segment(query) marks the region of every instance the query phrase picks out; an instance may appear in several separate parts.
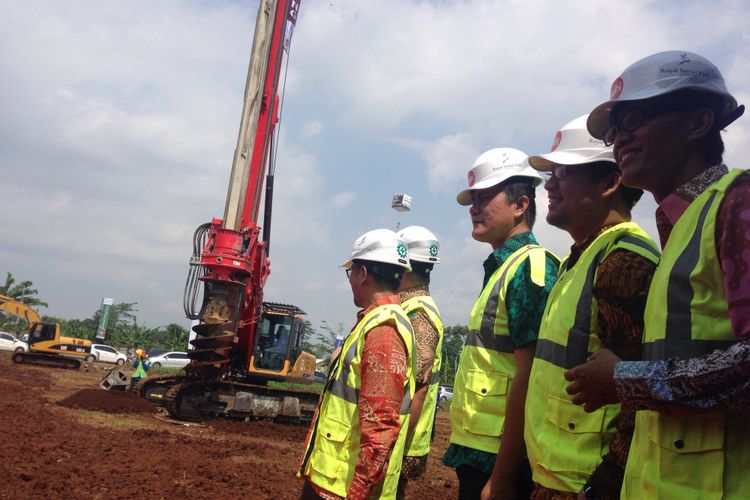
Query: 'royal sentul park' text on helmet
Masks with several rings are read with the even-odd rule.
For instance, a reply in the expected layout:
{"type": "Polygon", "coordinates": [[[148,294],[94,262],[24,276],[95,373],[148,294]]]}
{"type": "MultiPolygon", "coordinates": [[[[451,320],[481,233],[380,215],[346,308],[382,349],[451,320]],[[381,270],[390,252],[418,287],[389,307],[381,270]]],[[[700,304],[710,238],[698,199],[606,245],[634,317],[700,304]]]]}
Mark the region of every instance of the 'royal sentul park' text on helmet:
{"type": "Polygon", "coordinates": [[[610,125],[610,113],[615,105],[621,102],[634,101],[657,97],[680,90],[691,89],[695,91],[710,93],[722,97],[723,107],[716,119],[722,129],[741,116],[744,111],[744,106],[738,106],[736,99],[728,92],[723,77],[717,67],[700,55],[685,51],[667,51],[651,55],[632,64],[611,84],[610,99],[596,107],[590,114],[587,123],[588,129],[592,136],[603,140],[605,132],[610,125]]]}
{"type": "Polygon", "coordinates": [[[484,189],[495,186],[512,177],[528,178],[536,187],[544,181],[541,175],[528,165],[528,155],[518,149],[510,148],[495,148],[485,152],[476,159],[468,173],[468,188],[460,192],[457,196],[458,203],[465,206],[472,205],[472,191],[484,189]]]}
{"type": "Polygon", "coordinates": [[[615,163],[612,146],[606,146],[602,140],[592,137],[588,131],[586,126],[588,115],[583,115],[564,125],[556,134],[553,140],[550,153],[529,156],[528,162],[537,171],[551,171],[554,165],[579,165],[597,162],[608,162],[615,163]]]}

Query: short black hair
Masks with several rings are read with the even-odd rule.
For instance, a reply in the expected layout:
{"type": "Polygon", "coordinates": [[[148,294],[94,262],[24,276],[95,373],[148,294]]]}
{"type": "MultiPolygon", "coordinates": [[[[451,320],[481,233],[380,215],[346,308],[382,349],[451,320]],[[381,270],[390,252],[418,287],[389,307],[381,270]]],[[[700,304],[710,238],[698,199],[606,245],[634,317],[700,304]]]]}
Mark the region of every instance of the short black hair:
{"type": "MultiPolygon", "coordinates": [[[[618,164],[608,161],[599,161],[586,164],[587,170],[592,179],[597,180],[601,179],[614,172],[618,172],[621,176],[621,171],[617,165],[618,164]]],[[[640,199],[643,194],[643,190],[621,184],[619,189],[624,203],[629,212],[640,199]]]]}
{"type": "Polygon", "coordinates": [[[378,284],[385,287],[390,291],[395,293],[399,287],[403,276],[406,271],[405,268],[396,265],[385,263],[356,259],[352,262],[352,266],[359,265],[367,268],[368,272],[378,284]]]}
{"type": "Polygon", "coordinates": [[[524,195],[528,197],[529,203],[524,215],[524,219],[529,228],[532,229],[534,225],[536,217],[536,210],[535,193],[536,187],[530,179],[523,177],[513,177],[501,183],[497,193],[505,192],[508,203],[515,202],[519,197],[524,195]]]}

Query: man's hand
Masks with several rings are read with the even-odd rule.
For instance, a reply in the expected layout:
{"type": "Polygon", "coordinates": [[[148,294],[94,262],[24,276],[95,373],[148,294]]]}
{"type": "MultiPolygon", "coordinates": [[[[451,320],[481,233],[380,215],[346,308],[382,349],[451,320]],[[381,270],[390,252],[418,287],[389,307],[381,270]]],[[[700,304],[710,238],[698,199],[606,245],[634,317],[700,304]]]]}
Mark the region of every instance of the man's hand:
{"type": "Polygon", "coordinates": [[[613,404],[619,402],[614,381],[614,373],[615,365],[622,360],[609,350],[603,349],[593,354],[587,362],[570,370],[565,373],[565,378],[572,382],[567,386],[566,391],[573,396],[572,402],[584,406],[585,411],[592,412],[607,404],[613,404]]]}
{"type": "Polygon", "coordinates": [[[514,500],[516,497],[516,493],[514,485],[506,485],[504,487],[494,484],[492,480],[489,480],[485,485],[481,493],[480,498],[482,500],[514,500]]]}

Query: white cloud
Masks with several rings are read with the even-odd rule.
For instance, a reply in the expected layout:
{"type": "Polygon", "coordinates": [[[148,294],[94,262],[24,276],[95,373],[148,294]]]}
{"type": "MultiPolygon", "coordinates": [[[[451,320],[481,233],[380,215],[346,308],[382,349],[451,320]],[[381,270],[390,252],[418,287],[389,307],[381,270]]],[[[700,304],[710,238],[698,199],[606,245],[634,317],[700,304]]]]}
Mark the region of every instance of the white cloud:
{"type": "Polygon", "coordinates": [[[331,202],[336,208],[344,208],[351,204],[356,198],[356,193],[348,191],[344,192],[337,193],[332,197],[331,202]]]}
{"type": "Polygon", "coordinates": [[[323,122],[317,119],[308,122],[304,124],[303,131],[304,135],[309,138],[319,136],[325,128],[323,122]]]}
{"type": "MultiPolygon", "coordinates": [[[[534,2],[378,0],[316,1],[303,2],[293,43],[277,163],[271,250],[273,272],[266,289],[269,298],[300,304],[313,321],[350,324],[355,310],[340,265],[354,237],[372,227],[395,225],[395,215],[385,201],[395,191],[406,191],[417,201],[402,221],[427,225],[442,239],[444,262],[436,272],[433,289],[448,324],[464,322],[481,283],[481,263],[489,249],[471,240],[466,209],[455,205],[455,193],[464,187],[466,171],[479,153],[492,147],[514,146],[531,154],[548,150],[551,137],[560,126],[605,99],[612,79],[632,61],[659,50],[683,48],[700,53],[717,63],[740,102],[750,103],[750,56],[746,50],[750,8],[743,0],[677,3],[621,2],[616,9],[592,0],[566,4],[534,2]]],[[[7,214],[0,243],[0,270],[35,282],[51,313],[66,317],[86,317],[98,308],[102,295],[114,295],[117,301],[139,301],[139,319],[155,325],[183,321],[179,304],[194,227],[222,214],[237,132],[257,2],[134,1],[125,8],[105,2],[6,2],[0,24],[6,42],[0,52],[0,98],[4,114],[0,126],[0,210],[7,214]],[[69,293],[73,281],[80,293],[69,293]]],[[[732,123],[725,135],[728,164],[746,167],[744,155],[750,148],[750,117],[732,123]]],[[[546,195],[539,190],[537,237],[558,253],[566,253],[571,239],[544,223],[546,195]]],[[[636,208],[636,217],[653,233],[653,200],[646,199],[636,208]]]]}

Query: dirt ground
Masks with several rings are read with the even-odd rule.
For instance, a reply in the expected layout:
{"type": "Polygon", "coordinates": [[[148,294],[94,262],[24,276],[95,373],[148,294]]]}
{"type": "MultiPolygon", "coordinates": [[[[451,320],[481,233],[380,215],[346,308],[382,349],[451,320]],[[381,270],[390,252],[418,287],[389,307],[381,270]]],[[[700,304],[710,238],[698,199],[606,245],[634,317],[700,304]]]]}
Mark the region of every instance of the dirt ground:
{"type": "MultiPolygon", "coordinates": [[[[209,498],[297,499],[302,481],[294,475],[302,455],[307,426],[277,424],[267,421],[239,422],[221,420],[203,424],[188,424],[171,420],[141,399],[129,393],[109,393],[98,388],[98,383],[112,365],[94,364],[87,372],[12,364],[10,352],[0,351],[0,435],[4,441],[0,449],[0,498],[75,498],[106,499],[117,498],[182,499],[209,498]]],[[[438,413],[437,431],[426,474],[409,486],[408,498],[421,499],[456,498],[457,486],[454,471],[439,464],[439,459],[447,446],[450,430],[447,410],[438,413]]]]}

